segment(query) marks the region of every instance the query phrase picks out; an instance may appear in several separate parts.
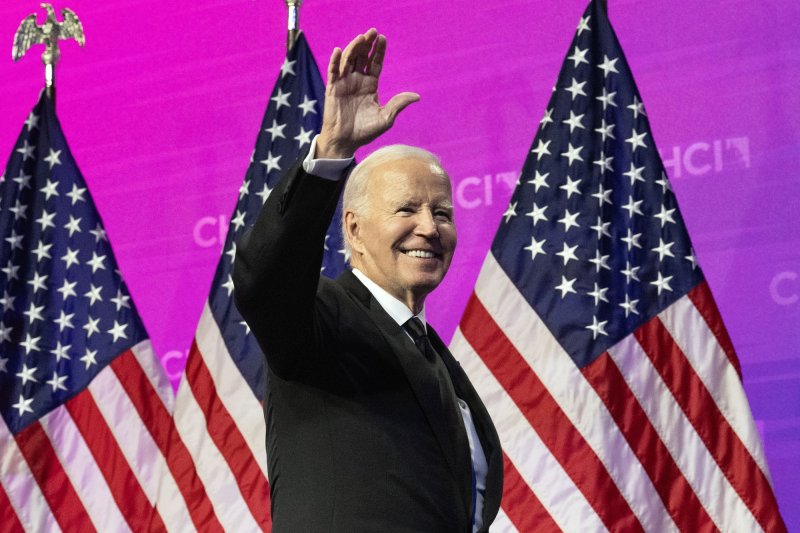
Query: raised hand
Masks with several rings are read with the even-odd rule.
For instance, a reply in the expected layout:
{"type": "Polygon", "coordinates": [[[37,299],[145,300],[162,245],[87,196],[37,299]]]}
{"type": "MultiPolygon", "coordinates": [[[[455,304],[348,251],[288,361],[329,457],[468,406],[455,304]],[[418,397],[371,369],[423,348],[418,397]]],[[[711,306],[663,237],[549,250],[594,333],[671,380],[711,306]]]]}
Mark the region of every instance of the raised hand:
{"type": "Polygon", "coordinates": [[[386,38],[373,28],[363,34],[356,36],[343,51],[338,47],[334,49],[329,63],[322,130],[317,140],[316,158],[351,158],[356,149],[372,141],[390,128],[399,112],[420,98],[417,93],[405,92],[393,96],[384,106],[379,105],[378,84],[386,48],[386,38]]]}

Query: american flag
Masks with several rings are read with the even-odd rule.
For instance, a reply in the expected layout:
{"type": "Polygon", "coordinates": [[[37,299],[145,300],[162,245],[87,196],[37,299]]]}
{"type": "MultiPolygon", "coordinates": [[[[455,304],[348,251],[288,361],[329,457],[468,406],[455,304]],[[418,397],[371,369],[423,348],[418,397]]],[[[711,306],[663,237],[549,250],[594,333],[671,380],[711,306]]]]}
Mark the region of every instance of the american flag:
{"type": "Polygon", "coordinates": [[[26,120],[0,183],[0,453],[0,531],[115,531],[161,529],[176,517],[171,506],[155,510],[160,492],[168,493],[174,482],[165,461],[173,394],[121,277],[105,231],[86,184],[71,155],[55,113],[54,100],[44,93],[26,120]]]}
{"type": "Polygon", "coordinates": [[[739,363],[698,263],[653,139],[642,101],[601,1],[593,0],[581,18],[519,180],[451,346],[489,407],[501,438],[504,453],[505,485],[498,531],[676,531],[786,531],[775,501],[764,453],[742,387],[739,363]]]}
{"type": "MultiPolygon", "coordinates": [[[[188,452],[195,464],[196,474],[187,466],[187,476],[197,475],[207,493],[186,497],[192,511],[207,517],[204,527],[214,530],[242,531],[269,530],[271,523],[265,440],[266,430],[262,407],[265,397],[265,361],[257,342],[233,303],[232,263],[235,256],[236,242],[255,218],[281,175],[309,145],[321,126],[324,84],[304,36],[300,35],[283,62],[256,140],[256,145],[231,221],[222,256],[218,265],[207,302],[200,318],[195,338],[178,391],[174,418],[177,430],[176,446],[188,452]]],[[[327,235],[323,274],[335,278],[345,267],[338,212],[327,235]]]]}

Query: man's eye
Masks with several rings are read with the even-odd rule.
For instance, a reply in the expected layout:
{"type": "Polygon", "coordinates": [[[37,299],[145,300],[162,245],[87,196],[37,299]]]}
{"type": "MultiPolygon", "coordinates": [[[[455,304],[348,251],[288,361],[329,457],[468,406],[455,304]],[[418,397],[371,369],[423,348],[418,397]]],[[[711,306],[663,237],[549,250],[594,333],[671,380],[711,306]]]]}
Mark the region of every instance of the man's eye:
{"type": "Polygon", "coordinates": [[[402,213],[413,213],[413,209],[411,207],[405,206],[403,207],[398,208],[397,212],[402,213]]]}
{"type": "Polygon", "coordinates": [[[452,218],[451,213],[447,211],[437,211],[435,214],[436,218],[443,220],[450,221],[452,218]]]}

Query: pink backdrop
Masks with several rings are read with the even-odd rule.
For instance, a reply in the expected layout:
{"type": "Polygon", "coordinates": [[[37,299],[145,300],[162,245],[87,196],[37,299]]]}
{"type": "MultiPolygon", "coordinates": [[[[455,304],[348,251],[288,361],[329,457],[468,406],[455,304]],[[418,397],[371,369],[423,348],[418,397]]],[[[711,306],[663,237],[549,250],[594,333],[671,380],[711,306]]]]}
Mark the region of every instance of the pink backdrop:
{"type": "MultiPolygon", "coordinates": [[[[85,25],[87,47],[65,44],[58,74],[58,112],[70,145],[104,220],[121,269],[154,344],[175,384],[179,379],[266,103],[284,54],[286,18],[283,1],[207,0],[133,0],[104,2],[68,0],[85,25]]],[[[750,1],[610,0],[609,13],[635,76],[697,252],[742,363],[746,389],[764,441],[782,512],[790,529],[800,529],[800,319],[800,140],[800,33],[796,29],[800,6],[796,0],[750,1]]],[[[423,97],[382,141],[418,144],[439,153],[454,180],[460,245],[449,278],[429,300],[428,315],[445,339],[452,334],[513,187],[586,0],[479,2],[391,2],[307,0],[300,20],[323,71],[331,48],[373,25],[390,39],[382,93],[414,89],[423,97]]],[[[38,50],[15,65],[8,56],[0,64],[0,156],[6,159],[43,83],[38,50]]],[[[8,53],[16,26],[38,3],[17,1],[0,5],[0,39],[8,53]]]]}

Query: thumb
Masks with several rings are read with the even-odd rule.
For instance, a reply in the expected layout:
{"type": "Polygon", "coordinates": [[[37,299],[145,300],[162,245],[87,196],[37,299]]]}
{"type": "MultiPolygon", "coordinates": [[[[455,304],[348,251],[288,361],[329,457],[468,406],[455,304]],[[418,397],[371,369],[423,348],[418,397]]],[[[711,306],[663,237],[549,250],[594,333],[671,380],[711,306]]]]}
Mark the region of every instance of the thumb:
{"type": "Polygon", "coordinates": [[[384,107],[384,110],[390,123],[393,123],[397,115],[412,103],[417,102],[420,98],[419,94],[411,92],[403,92],[394,96],[388,101],[384,107]]]}

